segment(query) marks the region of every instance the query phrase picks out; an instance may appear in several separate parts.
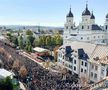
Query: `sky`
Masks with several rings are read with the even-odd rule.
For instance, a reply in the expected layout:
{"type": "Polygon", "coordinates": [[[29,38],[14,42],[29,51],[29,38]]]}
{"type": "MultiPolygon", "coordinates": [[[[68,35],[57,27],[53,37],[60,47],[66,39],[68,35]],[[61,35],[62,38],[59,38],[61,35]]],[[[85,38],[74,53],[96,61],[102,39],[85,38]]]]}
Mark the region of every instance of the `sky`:
{"type": "MultiPolygon", "coordinates": [[[[77,26],[81,21],[81,16],[83,11],[84,11],[86,3],[86,0],[0,0],[0,25],[34,25],[51,26],[64,26],[65,21],[66,19],[66,15],[68,14],[70,6],[71,6],[72,12],[74,16],[74,20],[77,26]]],[[[91,12],[93,10],[96,20],[96,23],[100,25],[103,25],[105,20],[105,17],[108,12],[108,0],[88,0],[88,7],[91,12]]]]}

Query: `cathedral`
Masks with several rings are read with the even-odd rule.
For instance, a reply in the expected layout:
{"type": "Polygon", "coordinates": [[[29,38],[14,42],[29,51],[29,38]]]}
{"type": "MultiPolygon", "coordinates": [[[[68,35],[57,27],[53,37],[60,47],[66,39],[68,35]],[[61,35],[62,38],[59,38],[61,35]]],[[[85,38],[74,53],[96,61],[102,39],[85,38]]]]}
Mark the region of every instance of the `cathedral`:
{"type": "Polygon", "coordinates": [[[88,42],[98,44],[107,44],[108,42],[108,13],[106,16],[104,26],[99,26],[99,25],[95,23],[95,17],[93,11],[91,13],[88,8],[88,4],[86,4],[86,8],[85,9],[82,13],[82,19],[81,24],[80,22],[78,26],[75,26],[74,20],[74,16],[72,12],[71,11],[71,7],[70,10],[66,17],[66,21],[64,29],[64,33],[63,37],[64,39],[64,43],[69,43],[73,41],[77,41],[88,42]]]}
{"type": "Polygon", "coordinates": [[[83,77],[87,79],[88,81],[93,82],[97,82],[104,79],[106,77],[108,77],[108,14],[106,15],[105,20],[104,26],[99,26],[99,25],[95,23],[95,17],[93,11],[91,13],[88,8],[88,4],[86,4],[86,8],[85,9],[82,13],[82,19],[81,24],[80,22],[78,26],[75,26],[74,20],[74,16],[72,12],[71,11],[71,7],[70,10],[66,17],[66,22],[64,28],[63,41],[63,45],[58,49],[58,53],[57,64],[66,68],[72,72],[73,73],[78,74],[78,75],[80,78],[83,77]]]}

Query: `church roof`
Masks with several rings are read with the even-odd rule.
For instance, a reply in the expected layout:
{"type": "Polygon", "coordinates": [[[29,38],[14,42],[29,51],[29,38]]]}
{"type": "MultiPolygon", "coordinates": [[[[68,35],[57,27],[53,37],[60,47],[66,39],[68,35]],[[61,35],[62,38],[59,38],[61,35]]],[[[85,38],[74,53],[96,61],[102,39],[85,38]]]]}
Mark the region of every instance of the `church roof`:
{"type": "Polygon", "coordinates": [[[108,14],[107,13],[106,18],[108,18],[108,14]]]}
{"type": "Polygon", "coordinates": [[[90,18],[91,19],[95,19],[95,17],[93,13],[93,11],[90,18]]]}
{"type": "Polygon", "coordinates": [[[88,55],[87,55],[83,49],[84,48],[80,48],[79,50],[78,48],[78,55],[79,57],[77,58],[85,60],[89,59],[88,55]]]}
{"type": "Polygon", "coordinates": [[[86,9],[83,11],[82,16],[89,15],[90,15],[90,11],[88,9],[88,4],[86,4],[86,9]]]}
{"type": "Polygon", "coordinates": [[[71,7],[70,10],[68,14],[67,13],[67,17],[73,17],[73,13],[71,11],[71,7]]]}
{"type": "Polygon", "coordinates": [[[94,24],[92,26],[92,30],[102,30],[98,25],[94,24]]]}

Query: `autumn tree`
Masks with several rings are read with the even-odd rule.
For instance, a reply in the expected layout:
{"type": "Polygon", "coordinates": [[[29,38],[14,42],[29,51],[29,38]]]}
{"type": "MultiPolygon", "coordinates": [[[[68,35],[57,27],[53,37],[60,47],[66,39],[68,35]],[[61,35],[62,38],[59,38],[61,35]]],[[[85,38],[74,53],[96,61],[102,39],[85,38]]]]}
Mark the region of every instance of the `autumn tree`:
{"type": "Polygon", "coordinates": [[[25,66],[21,66],[20,71],[19,69],[19,74],[21,77],[25,77],[28,73],[28,72],[25,66]]]}
{"type": "Polygon", "coordinates": [[[15,69],[16,73],[19,69],[21,65],[21,62],[19,60],[15,60],[13,63],[13,66],[12,67],[14,71],[15,69]]]}
{"type": "Polygon", "coordinates": [[[58,52],[57,51],[59,48],[59,46],[57,46],[53,49],[54,53],[54,58],[55,62],[57,62],[58,52]]]}

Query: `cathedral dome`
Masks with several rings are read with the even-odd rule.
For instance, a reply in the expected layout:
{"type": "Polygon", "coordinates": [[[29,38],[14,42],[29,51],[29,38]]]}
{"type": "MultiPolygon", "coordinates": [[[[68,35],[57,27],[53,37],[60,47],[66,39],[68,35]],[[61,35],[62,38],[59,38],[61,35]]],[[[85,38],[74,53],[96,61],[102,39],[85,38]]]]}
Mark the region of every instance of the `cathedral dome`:
{"type": "Polygon", "coordinates": [[[107,13],[106,18],[108,18],[108,14],[107,13]]]}
{"type": "Polygon", "coordinates": [[[83,11],[82,16],[89,15],[90,15],[90,11],[88,9],[88,5],[86,3],[86,9],[83,11]]]}
{"type": "Polygon", "coordinates": [[[70,10],[66,17],[73,17],[73,13],[71,11],[71,7],[70,10]]]}
{"type": "Polygon", "coordinates": [[[95,19],[95,16],[93,15],[93,11],[90,18],[91,19],[95,19]]]}

